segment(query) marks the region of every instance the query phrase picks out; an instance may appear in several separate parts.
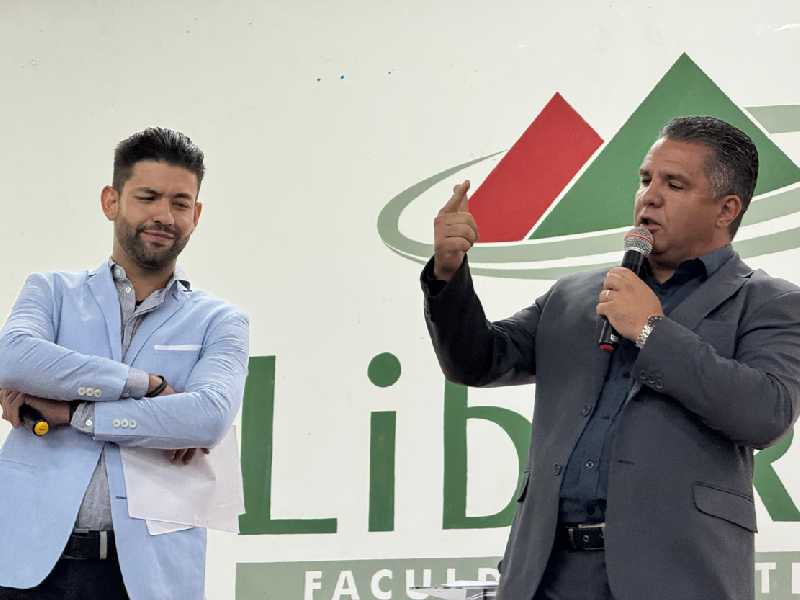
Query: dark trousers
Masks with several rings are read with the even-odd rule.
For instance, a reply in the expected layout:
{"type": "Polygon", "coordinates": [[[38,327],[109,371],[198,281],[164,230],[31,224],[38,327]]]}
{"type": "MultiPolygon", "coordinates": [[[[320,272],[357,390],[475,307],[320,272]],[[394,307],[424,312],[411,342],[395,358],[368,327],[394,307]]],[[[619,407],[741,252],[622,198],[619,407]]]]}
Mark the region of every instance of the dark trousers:
{"type": "Polygon", "coordinates": [[[90,560],[60,559],[45,580],[35,588],[27,589],[20,589],[0,587],[0,600],[128,600],[128,596],[123,582],[116,553],[105,560],[90,560]]]}
{"type": "Polygon", "coordinates": [[[605,562],[605,552],[601,550],[587,551],[575,551],[564,549],[554,549],[551,555],[541,582],[533,600],[613,600],[608,581],[605,562]]]}

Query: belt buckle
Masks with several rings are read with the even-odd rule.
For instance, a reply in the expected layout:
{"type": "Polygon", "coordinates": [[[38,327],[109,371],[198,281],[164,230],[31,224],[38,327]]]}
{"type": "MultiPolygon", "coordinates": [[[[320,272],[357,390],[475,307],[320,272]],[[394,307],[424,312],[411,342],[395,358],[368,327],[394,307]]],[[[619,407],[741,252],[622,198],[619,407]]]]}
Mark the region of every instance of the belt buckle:
{"type": "MultiPolygon", "coordinates": [[[[94,530],[86,528],[74,528],[71,534],[71,536],[82,538],[93,538],[97,536],[98,543],[97,550],[99,560],[104,560],[108,559],[109,547],[109,532],[105,530],[94,530]]],[[[72,558],[68,554],[65,558],[72,558]]]]}
{"type": "Polygon", "coordinates": [[[601,523],[589,523],[579,524],[570,530],[570,539],[574,547],[584,550],[600,550],[604,549],[604,536],[605,522],[601,523]],[[587,533],[582,532],[593,532],[598,530],[599,539],[603,542],[598,545],[591,545],[591,536],[587,533]],[[575,542],[575,532],[579,533],[579,541],[575,542]]]}

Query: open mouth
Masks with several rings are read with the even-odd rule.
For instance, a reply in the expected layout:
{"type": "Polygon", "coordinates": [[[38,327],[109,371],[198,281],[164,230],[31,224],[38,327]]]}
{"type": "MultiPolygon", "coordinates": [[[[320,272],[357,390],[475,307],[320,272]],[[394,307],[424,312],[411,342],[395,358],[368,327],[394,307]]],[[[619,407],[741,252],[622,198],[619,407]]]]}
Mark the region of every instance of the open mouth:
{"type": "Polygon", "coordinates": [[[651,231],[660,227],[659,223],[651,218],[646,216],[640,216],[638,220],[638,225],[643,226],[651,231]]]}

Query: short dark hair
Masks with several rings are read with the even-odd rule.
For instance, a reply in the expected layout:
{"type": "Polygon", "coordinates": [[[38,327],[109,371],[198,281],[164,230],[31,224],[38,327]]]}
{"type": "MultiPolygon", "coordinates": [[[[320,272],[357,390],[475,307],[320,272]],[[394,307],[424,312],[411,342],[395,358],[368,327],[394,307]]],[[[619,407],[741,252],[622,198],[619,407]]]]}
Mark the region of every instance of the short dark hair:
{"type": "Polygon", "coordinates": [[[115,148],[112,185],[120,193],[124,185],[129,178],[136,163],[147,160],[165,163],[184,168],[196,175],[199,188],[205,172],[204,155],[200,149],[189,137],[182,133],[171,129],[160,127],[152,127],[136,133],[121,141],[115,148]]]}
{"type": "Polygon", "coordinates": [[[709,116],[691,116],[672,119],[662,128],[661,137],[677,141],[702,143],[711,149],[711,153],[706,165],[706,172],[712,185],[712,190],[717,198],[729,195],[737,195],[742,201],[742,211],[731,224],[729,230],[732,239],[735,235],[752,198],[756,185],[758,173],[758,150],[750,137],[739,129],[720,119],[709,116]]]}

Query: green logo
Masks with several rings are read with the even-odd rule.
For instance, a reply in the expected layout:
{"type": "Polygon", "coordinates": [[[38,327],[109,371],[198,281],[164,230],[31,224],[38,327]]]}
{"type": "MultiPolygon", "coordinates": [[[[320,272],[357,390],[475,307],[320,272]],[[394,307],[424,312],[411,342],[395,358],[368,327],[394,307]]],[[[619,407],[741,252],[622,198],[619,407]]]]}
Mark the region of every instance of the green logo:
{"type": "MultiPolygon", "coordinates": [[[[734,247],[745,258],[799,247],[800,228],[780,229],[778,222],[765,233],[762,228],[746,228],[800,212],[800,169],[767,135],[800,130],[800,106],[771,106],[740,108],[684,53],[672,66],[613,137],[606,143],[557,93],[471,197],[470,206],[481,232],[481,242],[470,251],[471,272],[478,275],[531,279],[554,279],[571,272],[617,264],[604,254],[621,252],[621,233],[630,226],[639,165],[664,123],[676,116],[700,114],[717,116],[745,131],[756,142],[760,157],[760,173],[755,195],[734,247]]],[[[378,216],[378,232],[388,248],[406,258],[423,264],[432,254],[432,244],[411,239],[400,231],[399,221],[404,209],[438,183],[478,163],[498,157],[503,151],[470,160],[435,174],[407,188],[389,201],[378,216]]]]}

